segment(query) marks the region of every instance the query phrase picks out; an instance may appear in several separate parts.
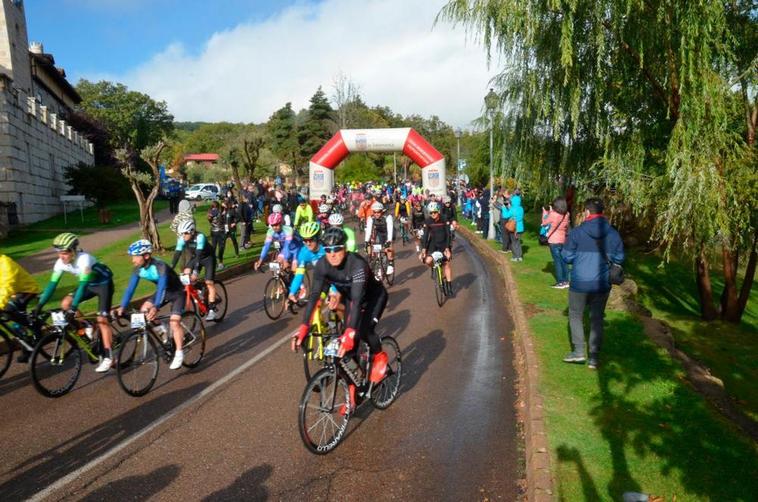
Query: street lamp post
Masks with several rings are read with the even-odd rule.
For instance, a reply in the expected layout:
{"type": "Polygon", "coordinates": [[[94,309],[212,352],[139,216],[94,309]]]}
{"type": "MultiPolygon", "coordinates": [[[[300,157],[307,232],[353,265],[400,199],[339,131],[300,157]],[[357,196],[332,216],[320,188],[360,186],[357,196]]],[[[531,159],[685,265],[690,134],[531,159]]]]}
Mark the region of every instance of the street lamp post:
{"type": "Polygon", "coordinates": [[[494,213],[494,205],[491,200],[494,196],[494,177],[493,173],[494,155],[494,118],[499,100],[497,95],[491,87],[488,94],[484,98],[486,110],[489,121],[489,127],[490,131],[489,139],[490,161],[489,169],[490,173],[490,187],[489,216],[489,222],[487,234],[487,239],[492,241],[495,237],[495,233],[493,213],[494,213]]]}
{"type": "Polygon", "coordinates": [[[456,138],[457,142],[457,159],[456,178],[456,182],[457,204],[462,204],[461,197],[461,176],[462,172],[460,154],[460,139],[462,135],[462,131],[460,127],[459,127],[454,130],[454,134],[456,138]]]}

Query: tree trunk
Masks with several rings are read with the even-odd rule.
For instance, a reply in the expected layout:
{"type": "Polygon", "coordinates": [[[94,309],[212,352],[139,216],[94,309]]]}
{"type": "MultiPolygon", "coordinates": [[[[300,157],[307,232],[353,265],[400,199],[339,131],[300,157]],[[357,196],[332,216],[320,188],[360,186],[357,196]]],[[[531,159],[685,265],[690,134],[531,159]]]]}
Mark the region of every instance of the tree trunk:
{"type": "Polygon", "coordinates": [[[162,246],[154,214],[154,201],[159,192],[159,187],[156,183],[153,187],[146,201],[147,211],[147,216],[145,226],[147,232],[148,238],[151,242],[155,251],[162,251],[162,246]]]}
{"type": "Polygon", "coordinates": [[[725,244],[722,248],[722,254],[723,270],[725,283],[723,292],[721,298],[721,318],[726,321],[739,323],[741,315],[738,298],[737,287],[738,252],[735,250],[728,249],[725,244]]]}
{"type": "Polygon", "coordinates": [[[237,193],[238,196],[242,188],[242,185],[241,180],[239,174],[239,168],[236,162],[232,163],[230,163],[230,165],[232,172],[234,182],[237,193]]]}
{"type": "Polygon", "coordinates": [[[713,300],[712,285],[710,280],[708,259],[704,247],[701,248],[695,260],[696,278],[702,318],[707,321],[711,321],[717,319],[717,312],[714,306],[713,300]]]}
{"type": "Polygon", "coordinates": [[[757,245],[758,247],[758,233],[755,233],[753,243],[745,273],[738,301],[739,313],[739,318],[741,318],[746,308],[754,280],[758,258],[757,245]]]}

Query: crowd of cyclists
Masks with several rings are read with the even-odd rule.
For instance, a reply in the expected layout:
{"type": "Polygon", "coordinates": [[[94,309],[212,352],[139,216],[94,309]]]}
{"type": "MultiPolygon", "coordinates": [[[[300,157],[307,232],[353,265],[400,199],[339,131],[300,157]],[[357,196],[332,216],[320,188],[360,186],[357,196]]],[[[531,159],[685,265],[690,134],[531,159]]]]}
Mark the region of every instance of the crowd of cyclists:
{"type": "MultiPolygon", "coordinates": [[[[266,262],[273,262],[290,275],[288,301],[293,303],[307,298],[302,323],[291,343],[292,350],[297,350],[308,332],[311,317],[319,298],[340,316],[344,330],[340,337],[340,356],[356,347],[361,339],[370,345],[374,366],[386,358],[374,329],[381,317],[388,300],[387,289],[362,253],[377,249],[387,257],[385,274],[393,274],[395,267],[395,241],[401,236],[414,241],[418,259],[429,267],[433,266],[431,255],[440,252],[444,257],[445,293],[452,297],[452,245],[457,225],[454,191],[440,197],[409,182],[397,185],[374,183],[340,185],[313,204],[305,194],[296,194],[268,205],[264,214],[267,229],[260,255],[252,266],[258,271],[266,262]],[[355,231],[346,224],[346,218],[363,233],[363,245],[359,246],[355,231]],[[307,269],[311,270],[311,289],[306,291],[303,281],[307,269]]],[[[179,320],[187,306],[182,275],[188,276],[193,283],[201,279],[207,287],[209,309],[205,321],[216,319],[215,275],[219,265],[212,239],[200,232],[192,216],[182,216],[174,228],[177,235],[175,251],[170,265],[155,256],[150,241],[141,238],[126,249],[134,267],[124,295],[114,309],[114,283],[111,268],[80,248],[78,235],[68,232],[58,235],[51,243],[57,254],[50,280],[32,312],[32,318],[38,317],[53,295],[64,273],[78,277],[78,288],[63,298],[59,307],[71,319],[82,317],[79,308],[84,301],[97,298],[96,322],[102,337],[102,356],[95,372],[107,372],[114,366],[112,318],[125,316],[140,280],[155,283],[155,293],[138,307],[148,321],[155,319],[159,309],[166,305],[170,308],[170,332],[176,348],[169,369],[176,370],[182,367],[184,334],[179,320]],[[186,260],[179,273],[175,270],[183,254],[186,260]]],[[[6,291],[3,312],[8,313],[16,326],[28,318],[17,314],[25,310],[33,291],[6,291]]],[[[26,362],[30,355],[25,348],[18,361],[26,362]]]]}

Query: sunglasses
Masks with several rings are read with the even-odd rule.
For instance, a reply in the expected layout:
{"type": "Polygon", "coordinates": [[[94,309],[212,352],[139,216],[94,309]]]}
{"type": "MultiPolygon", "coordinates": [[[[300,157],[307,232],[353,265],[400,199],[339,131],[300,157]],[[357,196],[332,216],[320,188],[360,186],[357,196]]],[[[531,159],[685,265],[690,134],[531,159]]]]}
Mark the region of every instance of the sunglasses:
{"type": "Polygon", "coordinates": [[[336,245],[334,246],[325,246],[324,249],[326,253],[336,253],[345,249],[345,245],[336,245]]]}
{"type": "Polygon", "coordinates": [[[308,238],[309,239],[304,238],[301,240],[305,243],[311,243],[316,241],[316,239],[308,238]]]}
{"type": "Polygon", "coordinates": [[[430,214],[439,214],[439,211],[431,211],[430,214]]]}

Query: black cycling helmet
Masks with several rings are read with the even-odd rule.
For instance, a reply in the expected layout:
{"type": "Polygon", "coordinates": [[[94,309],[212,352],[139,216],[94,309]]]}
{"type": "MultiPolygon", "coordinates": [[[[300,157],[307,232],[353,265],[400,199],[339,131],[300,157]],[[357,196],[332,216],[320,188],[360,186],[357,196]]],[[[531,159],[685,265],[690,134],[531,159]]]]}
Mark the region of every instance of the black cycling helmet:
{"type": "Polygon", "coordinates": [[[341,246],[346,244],[347,240],[347,235],[341,228],[337,227],[330,227],[324,232],[321,240],[324,246],[341,246]]]}

